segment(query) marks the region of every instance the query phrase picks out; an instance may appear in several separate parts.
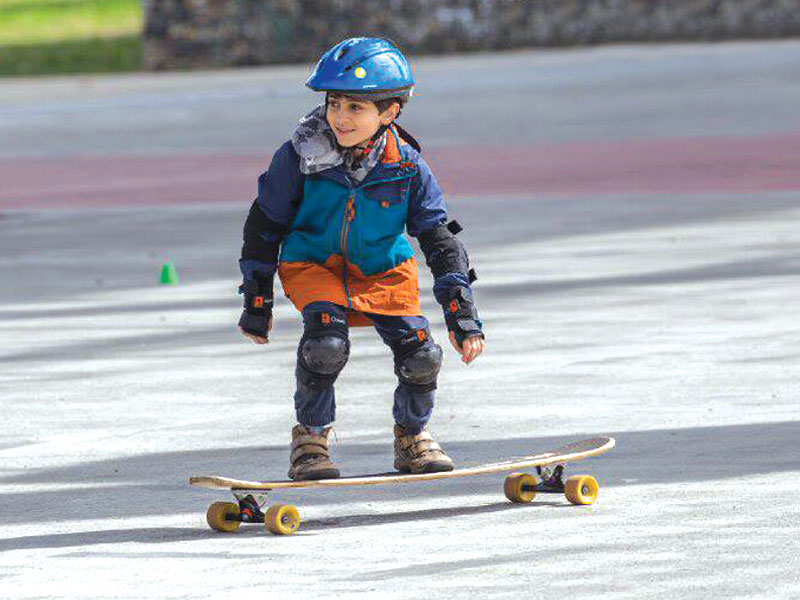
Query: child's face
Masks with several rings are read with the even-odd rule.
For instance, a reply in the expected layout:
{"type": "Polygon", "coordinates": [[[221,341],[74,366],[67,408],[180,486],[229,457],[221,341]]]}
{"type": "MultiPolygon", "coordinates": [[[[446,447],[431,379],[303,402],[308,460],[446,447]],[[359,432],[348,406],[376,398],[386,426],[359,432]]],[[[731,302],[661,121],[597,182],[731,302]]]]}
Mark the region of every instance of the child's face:
{"type": "Polygon", "coordinates": [[[339,144],[344,147],[351,147],[360,145],[368,141],[377,131],[381,125],[389,125],[398,113],[398,104],[393,104],[383,113],[379,113],[376,104],[372,102],[355,100],[345,96],[330,94],[328,98],[326,115],[328,123],[333,131],[339,144]]]}

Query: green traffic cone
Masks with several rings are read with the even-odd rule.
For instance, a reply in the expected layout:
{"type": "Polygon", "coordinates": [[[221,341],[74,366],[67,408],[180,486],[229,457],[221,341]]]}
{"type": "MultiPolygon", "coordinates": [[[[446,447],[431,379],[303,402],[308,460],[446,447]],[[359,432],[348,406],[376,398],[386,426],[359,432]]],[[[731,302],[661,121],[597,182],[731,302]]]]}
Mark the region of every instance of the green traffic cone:
{"type": "Polygon", "coordinates": [[[179,279],[177,271],[173,263],[172,262],[168,262],[163,264],[161,271],[160,283],[164,285],[176,285],[179,283],[179,279]]]}

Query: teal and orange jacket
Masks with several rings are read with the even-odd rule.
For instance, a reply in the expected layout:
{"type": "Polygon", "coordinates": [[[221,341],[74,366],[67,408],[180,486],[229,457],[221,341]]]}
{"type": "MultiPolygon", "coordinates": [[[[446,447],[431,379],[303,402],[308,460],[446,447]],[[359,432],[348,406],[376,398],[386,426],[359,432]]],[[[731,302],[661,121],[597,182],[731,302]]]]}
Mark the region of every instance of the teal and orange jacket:
{"type": "MultiPolygon", "coordinates": [[[[447,221],[447,211],[442,192],[432,172],[415,147],[402,137],[403,131],[392,125],[387,132],[387,141],[381,160],[357,186],[339,165],[314,174],[303,175],[299,168],[299,157],[290,142],[284,143],[274,155],[268,171],[259,177],[259,191],[256,203],[263,213],[265,226],[259,234],[265,242],[281,244],[278,263],[252,259],[239,261],[245,280],[257,275],[270,276],[277,270],[286,295],[300,311],[313,301],[328,301],[347,307],[350,325],[367,325],[363,312],[402,316],[420,315],[417,263],[414,250],[404,233],[416,236],[447,221]]],[[[436,298],[449,285],[470,286],[465,275],[450,274],[435,283],[436,298]]]]}

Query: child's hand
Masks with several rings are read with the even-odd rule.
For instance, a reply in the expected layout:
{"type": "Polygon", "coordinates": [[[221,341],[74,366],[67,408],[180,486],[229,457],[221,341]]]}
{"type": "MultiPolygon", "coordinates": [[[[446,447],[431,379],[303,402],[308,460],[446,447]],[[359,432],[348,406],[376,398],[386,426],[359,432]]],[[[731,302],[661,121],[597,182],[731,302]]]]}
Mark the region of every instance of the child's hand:
{"type": "Polygon", "coordinates": [[[456,350],[462,357],[461,361],[468,365],[479,356],[483,351],[485,347],[485,340],[479,335],[472,336],[464,340],[461,348],[457,343],[454,332],[449,332],[449,338],[451,343],[456,350]]]}
{"type": "MultiPolygon", "coordinates": [[[[246,337],[252,341],[257,344],[268,344],[269,342],[268,337],[260,336],[250,333],[246,331],[240,326],[239,327],[240,332],[246,337]]],[[[268,323],[268,332],[271,331],[273,323],[273,319],[271,316],[268,323]]]]}

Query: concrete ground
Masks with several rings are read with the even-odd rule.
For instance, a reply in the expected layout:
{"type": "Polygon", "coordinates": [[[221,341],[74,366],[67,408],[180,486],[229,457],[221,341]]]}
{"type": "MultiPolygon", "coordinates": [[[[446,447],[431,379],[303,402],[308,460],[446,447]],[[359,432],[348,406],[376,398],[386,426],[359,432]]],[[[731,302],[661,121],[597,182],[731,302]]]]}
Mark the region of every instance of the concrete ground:
{"type": "MultiPolygon", "coordinates": [[[[250,345],[235,331],[241,303],[235,293],[241,229],[260,171],[316,97],[302,89],[306,66],[189,74],[3,81],[0,90],[0,598],[217,598],[251,592],[267,598],[383,597],[406,598],[587,596],[609,598],[800,598],[800,403],[798,399],[800,230],[800,41],[627,46],[431,58],[416,61],[419,92],[402,118],[440,177],[479,275],[475,293],[486,325],[487,353],[467,368],[448,347],[431,429],[460,466],[539,452],[578,438],[612,434],[619,445],[609,453],[573,466],[601,481],[600,499],[591,507],[572,507],[559,497],[541,496],[529,505],[511,505],[502,495],[502,477],[490,476],[411,485],[275,493],[275,500],[297,504],[304,522],[296,536],[273,537],[255,525],[228,536],[207,529],[205,507],[226,494],[188,487],[189,475],[214,473],[248,479],[285,477],[292,404],[294,353],[301,329],[297,313],[283,297],[277,302],[275,330],[268,348],[250,345]],[[182,279],[176,287],[157,285],[160,265],[173,260],[182,279]]],[[[373,330],[353,330],[353,355],[337,386],[339,404],[334,455],[346,475],[390,468],[392,359],[373,330]]],[[[427,272],[422,274],[423,307],[440,342],[446,335],[427,272]]]]}

